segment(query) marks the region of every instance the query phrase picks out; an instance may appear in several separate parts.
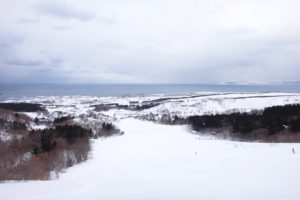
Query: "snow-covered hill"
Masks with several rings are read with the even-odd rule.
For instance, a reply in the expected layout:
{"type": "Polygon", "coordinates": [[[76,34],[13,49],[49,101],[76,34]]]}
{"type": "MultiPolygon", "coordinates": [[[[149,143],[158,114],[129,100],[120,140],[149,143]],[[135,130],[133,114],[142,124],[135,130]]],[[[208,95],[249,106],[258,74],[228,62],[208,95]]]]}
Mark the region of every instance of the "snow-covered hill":
{"type": "MultiPolygon", "coordinates": [[[[67,169],[57,180],[49,181],[7,182],[0,185],[1,199],[23,200],[37,200],[52,199],[65,200],[88,199],[92,200],[105,199],[190,199],[236,199],[263,200],[267,199],[278,200],[284,199],[295,200],[300,199],[300,193],[298,189],[300,178],[298,171],[300,164],[300,144],[278,144],[233,142],[228,140],[219,140],[194,134],[185,126],[172,126],[157,124],[136,119],[153,117],[158,119],[165,115],[185,117],[195,115],[236,112],[234,111],[246,112],[272,106],[300,103],[300,93],[194,93],[190,94],[158,95],[133,97],[101,97],[79,96],[44,97],[10,100],[10,102],[17,102],[40,103],[46,108],[48,112],[24,113],[34,119],[39,117],[39,125],[32,122],[32,129],[47,127],[47,121],[63,116],[71,116],[76,122],[84,124],[99,123],[105,121],[114,122],[126,134],[105,139],[93,140],[91,158],[86,162],[67,169]]],[[[0,136],[1,141],[9,140],[9,133],[1,131],[0,136]]]]}
{"type": "Polygon", "coordinates": [[[300,199],[299,183],[300,179],[299,169],[300,163],[300,144],[281,144],[247,143],[226,141],[203,137],[192,134],[185,126],[173,126],[161,125],[134,119],[125,119],[118,122],[118,126],[126,133],[122,136],[113,137],[103,140],[95,140],[93,146],[92,159],[87,162],[68,169],[59,180],[51,181],[36,181],[0,184],[1,199],[23,200],[44,200],[49,199],[66,200],[87,199],[91,200],[108,199],[150,199],[173,199],[198,199],[263,200],[267,199],[278,200],[284,199],[295,200],[300,199]],[[292,147],[297,152],[292,154],[292,147]]]}

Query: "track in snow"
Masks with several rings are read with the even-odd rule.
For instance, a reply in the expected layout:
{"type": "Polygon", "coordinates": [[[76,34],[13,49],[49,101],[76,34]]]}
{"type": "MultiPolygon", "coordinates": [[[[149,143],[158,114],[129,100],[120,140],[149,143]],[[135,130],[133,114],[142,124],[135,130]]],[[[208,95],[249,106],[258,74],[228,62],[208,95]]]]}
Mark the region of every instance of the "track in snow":
{"type": "Polygon", "coordinates": [[[300,163],[300,144],[280,144],[246,143],[217,140],[202,137],[188,133],[187,127],[161,125],[134,119],[124,119],[117,124],[126,133],[122,136],[117,136],[102,140],[95,140],[93,144],[93,158],[86,162],[68,169],[58,180],[50,181],[37,181],[0,184],[1,199],[24,200],[41,200],[45,199],[68,200],[84,199],[95,200],[103,199],[107,200],[112,199],[195,199],[247,199],[251,200],[262,199],[283,199],[296,200],[300,199],[299,183],[300,179],[299,167],[300,163]],[[296,148],[296,154],[292,154],[292,147],[296,148]]]}

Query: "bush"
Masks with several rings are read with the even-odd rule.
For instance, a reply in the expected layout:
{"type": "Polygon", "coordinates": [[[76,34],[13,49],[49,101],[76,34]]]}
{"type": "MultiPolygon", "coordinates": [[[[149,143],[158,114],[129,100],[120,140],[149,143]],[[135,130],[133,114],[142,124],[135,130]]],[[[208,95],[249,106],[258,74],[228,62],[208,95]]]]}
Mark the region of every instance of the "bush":
{"type": "Polygon", "coordinates": [[[111,131],[115,128],[114,127],[111,123],[105,123],[105,121],[102,125],[102,130],[105,131],[111,131]]]}
{"type": "Polygon", "coordinates": [[[92,131],[87,129],[82,128],[81,126],[75,125],[67,125],[65,126],[58,126],[55,128],[56,136],[57,137],[61,137],[65,139],[70,144],[75,143],[73,142],[77,139],[75,138],[88,138],[92,136],[92,131]]]}
{"type": "Polygon", "coordinates": [[[23,128],[23,130],[27,128],[26,126],[27,125],[21,122],[15,121],[10,124],[10,128],[14,130],[22,130],[23,128]]]}
{"type": "Polygon", "coordinates": [[[55,124],[65,122],[71,119],[71,117],[67,116],[66,117],[62,117],[54,119],[54,122],[55,124]]]}

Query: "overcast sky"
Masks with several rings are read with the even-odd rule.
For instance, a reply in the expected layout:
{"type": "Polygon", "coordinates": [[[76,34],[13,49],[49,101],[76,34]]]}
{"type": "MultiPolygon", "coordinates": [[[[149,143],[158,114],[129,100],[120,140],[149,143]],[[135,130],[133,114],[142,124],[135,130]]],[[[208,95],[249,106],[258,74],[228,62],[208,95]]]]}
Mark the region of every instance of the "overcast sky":
{"type": "Polygon", "coordinates": [[[231,81],[237,82],[294,81],[300,81],[300,0],[294,0],[84,0],[0,0],[0,83],[215,83],[231,81]]]}

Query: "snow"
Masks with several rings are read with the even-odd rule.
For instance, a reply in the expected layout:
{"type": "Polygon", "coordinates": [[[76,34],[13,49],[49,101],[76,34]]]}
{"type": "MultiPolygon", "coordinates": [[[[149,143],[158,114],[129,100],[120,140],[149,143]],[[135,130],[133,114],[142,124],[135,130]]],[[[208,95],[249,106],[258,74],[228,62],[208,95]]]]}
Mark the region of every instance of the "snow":
{"type": "MultiPolygon", "coordinates": [[[[140,111],[132,111],[120,109],[111,110],[102,112],[105,115],[119,119],[123,119],[129,116],[133,117],[140,116],[146,116],[150,114],[159,115],[165,114],[176,115],[183,117],[194,115],[212,114],[239,111],[244,112],[248,112],[254,109],[262,109],[269,106],[291,104],[296,103],[300,103],[300,94],[267,93],[255,93],[253,94],[215,94],[210,96],[192,97],[196,94],[192,94],[184,97],[189,97],[191,98],[168,100],[164,101],[158,106],[148,109],[140,111]]],[[[166,98],[175,98],[178,96],[169,96],[166,98]]]]}
{"type": "MultiPolygon", "coordinates": [[[[126,134],[105,139],[93,140],[92,149],[92,158],[86,162],[70,168],[56,180],[48,181],[8,182],[0,185],[1,199],[24,199],[28,200],[59,199],[67,200],[86,199],[162,199],[166,200],[171,199],[247,199],[251,200],[270,199],[275,200],[283,199],[296,200],[300,199],[300,192],[297,187],[300,180],[298,169],[300,165],[300,144],[284,144],[250,143],[219,140],[213,137],[201,136],[195,134],[185,126],[172,126],[156,124],[150,122],[137,120],[132,118],[146,118],[151,115],[158,119],[165,114],[172,116],[177,115],[181,117],[206,114],[227,113],[238,111],[243,112],[249,112],[255,109],[263,109],[270,106],[300,103],[300,93],[188,93],[184,94],[162,94],[147,96],[123,97],[67,96],[38,97],[6,101],[15,102],[41,103],[49,112],[35,113],[25,113],[33,119],[37,117],[43,121],[52,120],[57,117],[72,116],[77,123],[98,123],[104,121],[113,121],[126,134]],[[111,109],[107,111],[95,111],[93,106],[103,104],[138,105],[155,100],[160,100],[158,106],[143,110],[111,109]],[[292,147],[297,152],[292,154],[292,147]]],[[[7,141],[12,137],[2,130],[0,134],[0,140],[7,141]]],[[[35,129],[47,128],[44,124],[39,125],[32,123],[30,128],[35,129]]],[[[55,179],[55,173],[50,176],[55,179]]]]}
{"type": "Polygon", "coordinates": [[[106,111],[100,112],[105,115],[114,119],[124,119],[130,117],[138,117],[147,119],[149,115],[155,115],[159,118],[165,114],[172,116],[176,115],[184,118],[193,115],[206,115],[228,113],[237,112],[249,112],[255,109],[260,110],[271,106],[291,104],[300,103],[300,93],[240,93],[212,94],[210,93],[206,94],[202,94],[195,93],[183,96],[167,96],[164,98],[171,98],[171,99],[162,101],[160,105],[147,109],[139,111],[135,111],[120,109],[113,109],[106,111]]]}
{"type": "Polygon", "coordinates": [[[228,113],[238,111],[245,112],[249,112],[255,109],[261,109],[272,106],[279,105],[283,105],[296,103],[300,103],[300,95],[285,94],[279,93],[256,93],[254,94],[234,94],[218,95],[193,98],[189,98],[182,100],[178,101],[178,100],[166,102],[156,107],[151,108],[142,112],[144,115],[150,113],[161,114],[163,110],[167,110],[172,115],[177,115],[183,117],[194,115],[214,114],[221,113],[228,113]]]}
{"type": "Polygon", "coordinates": [[[300,199],[300,193],[298,184],[300,180],[299,168],[300,164],[300,144],[283,144],[249,143],[218,140],[214,138],[195,135],[185,126],[172,126],[156,124],[135,119],[125,119],[118,122],[120,128],[126,134],[99,140],[93,140],[92,159],[68,169],[58,180],[50,181],[10,182],[0,185],[1,199],[24,199],[28,200],[61,199],[66,200],[87,199],[91,200],[106,199],[165,199],[198,199],[263,200],[267,199],[278,200],[284,199],[295,200],[300,199]],[[292,147],[297,152],[292,154],[292,147]]]}
{"type": "Polygon", "coordinates": [[[42,130],[48,128],[48,126],[44,124],[31,124],[30,127],[31,130],[42,130]]]}
{"type": "Polygon", "coordinates": [[[36,112],[24,112],[22,113],[28,116],[33,120],[36,118],[38,118],[42,115],[40,113],[36,112]]]}
{"type": "Polygon", "coordinates": [[[12,135],[6,132],[7,131],[2,131],[1,129],[0,134],[0,140],[4,142],[10,141],[12,139],[12,135]]]}
{"type": "Polygon", "coordinates": [[[193,115],[199,115],[237,112],[249,112],[255,109],[263,109],[270,106],[291,104],[300,103],[300,93],[284,93],[280,92],[264,93],[222,93],[201,92],[197,93],[169,94],[162,94],[146,96],[120,97],[108,97],[86,96],[63,96],[37,97],[18,100],[9,100],[5,102],[17,102],[40,103],[47,109],[48,113],[25,113],[33,119],[35,118],[52,120],[55,118],[65,116],[73,116],[75,121],[79,122],[83,119],[89,118],[90,121],[96,120],[101,121],[106,121],[110,122],[131,117],[148,119],[150,116],[154,116],[159,119],[165,114],[172,116],[187,117],[193,115]],[[95,111],[95,105],[107,104],[132,105],[144,105],[154,100],[159,101],[159,105],[145,110],[111,109],[107,111],[95,111]]]}

